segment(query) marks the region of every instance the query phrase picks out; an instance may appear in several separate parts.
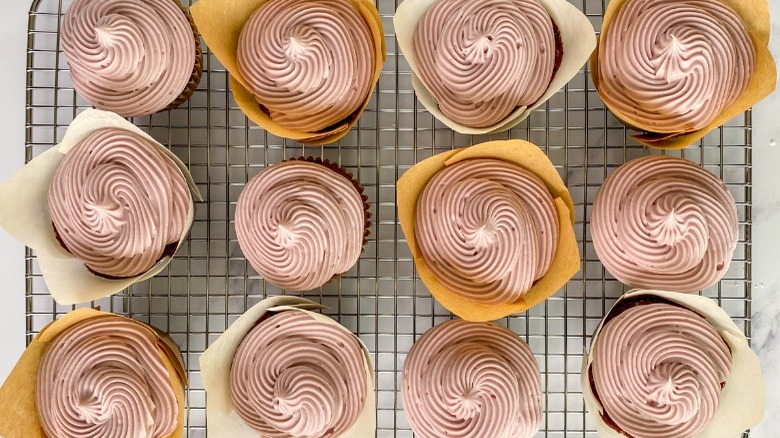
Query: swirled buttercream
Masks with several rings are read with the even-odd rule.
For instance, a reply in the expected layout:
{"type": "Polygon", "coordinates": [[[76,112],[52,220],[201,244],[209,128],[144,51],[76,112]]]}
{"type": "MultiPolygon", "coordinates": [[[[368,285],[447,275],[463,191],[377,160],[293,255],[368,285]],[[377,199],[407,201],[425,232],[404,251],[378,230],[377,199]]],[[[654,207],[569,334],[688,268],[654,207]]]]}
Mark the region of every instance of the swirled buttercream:
{"type": "Polygon", "coordinates": [[[629,0],[622,5],[615,18],[605,31],[599,52],[599,92],[609,108],[625,115],[640,128],[659,133],[672,133],[698,130],[706,126],[745,91],[755,70],[756,54],[752,41],[739,15],[722,0],[629,0]]]}
{"type": "Polygon", "coordinates": [[[95,273],[110,277],[125,278],[142,274],[147,271],[168,252],[172,252],[170,246],[178,243],[186,225],[192,197],[181,170],[149,140],[137,134],[119,128],[104,128],[96,131],[76,145],[63,159],[51,180],[48,196],[48,206],[56,233],[66,249],[95,273]]]}
{"type": "Polygon", "coordinates": [[[738,218],[735,202],[724,183],[701,167],[687,160],[666,156],[650,156],[633,160],[620,167],[604,182],[595,200],[591,220],[591,232],[595,249],[600,260],[615,278],[633,287],[692,292],[708,287],[718,282],[727,270],[738,241],[738,218]]]}
{"type": "Polygon", "coordinates": [[[234,356],[230,374],[230,391],[234,407],[239,416],[263,437],[274,438],[302,437],[309,438],[337,438],[353,425],[361,413],[366,400],[367,376],[365,371],[363,350],[356,337],[337,325],[318,321],[306,313],[296,310],[284,310],[261,321],[244,338],[234,356]]]}
{"type": "Polygon", "coordinates": [[[54,438],[82,438],[102,436],[133,438],[156,438],[167,437],[175,431],[178,423],[178,402],[171,384],[170,376],[157,345],[159,338],[152,329],[116,316],[106,316],[88,319],[72,326],[57,336],[48,347],[40,362],[36,386],[37,407],[42,427],[48,436],[54,438]]]}
{"type": "Polygon", "coordinates": [[[113,111],[123,116],[136,116],[163,111],[183,93],[192,77],[197,55],[197,50],[192,27],[186,15],[174,0],[74,0],[63,19],[61,34],[62,49],[69,62],[73,84],[75,90],[98,108],[113,111]]]}
{"type": "Polygon", "coordinates": [[[691,437],[706,428],[718,408],[722,386],[731,371],[732,363],[731,353],[726,343],[704,318],[690,310],[661,301],[628,308],[604,324],[593,347],[590,372],[594,391],[604,408],[604,414],[623,432],[635,438],[691,437]]]}
{"type": "Polygon", "coordinates": [[[293,160],[276,164],[266,169],[251,180],[240,194],[235,215],[237,237],[242,251],[254,268],[267,280],[280,287],[296,290],[309,290],[323,285],[333,277],[349,270],[357,261],[361,254],[366,224],[366,215],[362,194],[349,179],[323,164],[300,160],[293,160]]]}
{"type": "Polygon", "coordinates": [[[271,118],[287,128],[309,132],[316,132],[343,121],[359,109],[371,91],[375,64],[375,50],[372,34],[367,23],[350,0],[272,0],[260,7],[242,29],[237,52],[238,68],[258,102],[269,111],[271,118]]]}
{"type": "Polygon", "coordinates": [[[414,52],[420,78],[436,99],[442,112],[455,121],[466,126],[477,128],[491,126],[501,121],[518,107],[531,105],[539,99],[547,89],[553,75],[556,61],[556,41],[553,22],[544,7],[536,0],[443,0],[434,4],[425,14],[418,24],[414,37],[414,52]]]}
{"type": "Polygon", "coordinates": [[[415,235],[423,256],[438,280],[454,292],[470,300],[486,304],[515,302],[531,288],[534,282],[546,273],[555,255],[558,242],[558,219],[551,194],[539,178],[518,166],[498,159],[476,159],[459,162],[437,173],[428,183],[417,202],[415,235]]]}
{"type": "Polygon", "coordinates": [[[541,397],[540,374],[532,352],[518,336],[509,330],[492,323],[476,323],[454,320],[436,326],[424,334],[412,347],[404,363],[402,393],[406,415],[416,436],[423,438],[460,437],[465,438],[525,438],[533,436],[539,429],[541,421],[541,397]]]}

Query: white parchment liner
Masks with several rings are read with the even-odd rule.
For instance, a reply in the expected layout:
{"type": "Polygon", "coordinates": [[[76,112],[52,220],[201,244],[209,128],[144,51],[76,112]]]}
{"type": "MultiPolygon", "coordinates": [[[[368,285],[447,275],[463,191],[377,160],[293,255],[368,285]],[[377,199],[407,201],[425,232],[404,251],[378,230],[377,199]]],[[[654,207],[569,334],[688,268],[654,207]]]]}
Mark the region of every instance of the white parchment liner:
{"type": "Polygon", "coordinates": [[[89,271],[83,262],[65,250],[56,238],[48,205],[48,195],[50,182],[62,160],[75,146],[97,130],[108,128],[123,129],[137,134],[151,141],[158,149],[172,160],[180,170],[193,195],[187,218],[177,249],[185,239],[192,225],[195,209],[194,198],[200,200],[201,196],[190,173],[184,163],[165,147],[134,125],[115,113],[93,109],[87,109],[77,116],[69,126],[61,142],[32,160],[0,186],[0,226],[15,238],[34,250],[45,282],[53,298],[61,305],[67,305],[91,301],[112,295],[135,283],[152,277],[164,269],[173,256],[165,256],[144,274],[126,279],[109,279],[98,276],[89,271]]]}
{"type": "MultiPolygon", "coordinates": [[[[200,372],[206,394],[207,435],[211,438],[258,438],[258,433],[243,421],[234,409],[230,392],[230,372],[234,356],[241,342],[266,312],[279,312],[287,310],[297,310],[305,312],[319,322],[336,325],[346,332],[350,332],[334,320],[326,316],[310,311],[323,308],[323,306],[302,298],[290,296],[279,296],[265,299],[248,310],[231,325],[200,357],[200,372]]],[[[343,433],[339,438],[364,438],[375,435],[376,427],[376,409],[374,371],[369,352],[363,343],[358,339],[363,351],[367,385],[363,410],[352,427],[343,433]]]]}
{"type": "MultiPolygon", "coordinates": [[[[730,349],[732,357],[732,369],[721,392],[720,404],[709,425],[701,432],[691,438],[720,438],[737,436],[759,422],[763,417],[765,409],[764,386],[760,365],[757,356],[751,349],[744,335],[725,312],[711,299],[697,295],[647,290],[632,290],[621,297],[616,304],[623,300],[643,296],[656,296],[678,304],[693,311],[706,319],[724,340],[730,349]]],[[[625,434],[619,433],[602,420],[603,406],[593,394],[589,378],[594,346],[607,316],[612,312],[610,311],[598,326],[592,338],[590,352],[584,356],[581,378],[585,406],[596,425],[600,438],[625,438],[625,434]]]]}
{"type": "Polygon", "coordinates": [[[455,131],[465,134],[481,134],[501,132],[510,129],[529,117],[532,111],[543,104],[568,83],[588,60],[597,43],[594,29],[588,18],[573,5],[566,0],[539,0],[559,29],[563,50],[563,56],[558,69],[544,94],[531,107],[519,107],[503,120],[489,127],[479,128],[469,127],[455,122],[440,111],[436,99],[422,82],[414,51],[414,36],[418,23],[429,8],[440,0],[405,0],[397,9],[393,19],[398,45],[412,70],[412,84],[419,100],[433,116],[455,131]]]}

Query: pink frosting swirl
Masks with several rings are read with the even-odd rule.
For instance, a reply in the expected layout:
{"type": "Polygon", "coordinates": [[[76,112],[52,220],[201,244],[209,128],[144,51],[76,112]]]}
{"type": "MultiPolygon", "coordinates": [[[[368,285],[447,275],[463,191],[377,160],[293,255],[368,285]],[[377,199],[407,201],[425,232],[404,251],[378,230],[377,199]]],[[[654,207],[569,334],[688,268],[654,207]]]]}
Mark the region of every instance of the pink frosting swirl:
{"type": "Polygon", "coordinates": [[[599,55],[599,91],[606,104],[612,109],[624,114],[644,129],[660,133],[672,133],[697,130],[706,126],[745,91],[755,69],[755,49],[740,16],[721,0],[629,0],[623,5],[602,37],[599,55]]]}
{"type": "Polygon", "coordinates": [[[192,198],[181,170],[149,140],[133,132],[115,128],[105,128],[95,131],[66,154],[51,180],[48,197],[48,205],[55,231],[66,249],[94,272],[110,277],[125,278],[143,274],[167,253],[175,251],[185,227],[192,198]]]}
{"type": "Polygon", "coordinates": [[[731,372],[732,360],[728,346],[706,320],[692,311],[675,305],[663,303],[649,303],[629,308],[605,323],[593,347],[590,371],[595,392],[607,415],[624,433],[636,438],[661,438],[672,437],[687,438],[695,435],[708,426],[719,405],[722,386],[731,372]]]}
{"type": "Polygon", "coordinates": [[[63,19],[61,33],[61,45],[70,65],[72,82],[77,92],[99,108],[112,111],[126,117],[150,114],[164,110],[183,93],[191,79],[197,51],[191,24],[176,2],[171,0],[74,0],[63,19]]]}
{"type": "Polygon", "coordinates": [[[376,57],[373,37],[368,25],[351,0],[273,0],[264,4],[254,13],[241,32],[238,49],[238,68],[258,102],[269,111],[272,119],[287,128],[308,132],[316,132],[345,120],[362,106],[372,89],[376,57]]]}
{"type": "Polygon", "coordinates": [[[117,316],[103,316],[89,319],[73,325],[57,336],[47,348],[39,364],[36,386],[37,407],[41,425],[48,436],[54,438],[111,437],[158,438],[170,436],[177,428],[179,407],[162,354],[157,346],[159,339],[152,329],[117,316]]]}
{"type": "Polygon", "coordinates": [[[556,253],[558,241],[558,218],[551,194],[539,178],[519,166],[498,159],[475,159],[459,162],[437,173],[427,184],[417,202],[415,235],[423,256],[438,280],[454,292],[469,300],[485,304],[510,303],[517,301],[546,273],[556,253]]]}
{"type": "Polygon", "coordinates": [[[541,422],[541,376],[534,357],[528,346],[515,334],[507,329],[492,323],[476,323],[454,320],[438,325],[426,332],[412,347],[404,363],[402,396],[406,415],[416,436],[423,438],[457,437],[468,438],[502,437],[523,438],[531,437],[539,430],[541,422]]]}
{"type": "Polygon", "coordinates": [[[336,275],[346,272],[357,262],[362,251],[366,218],[362,195],[349,178],[320,163],[298,160],[277,163],[266,169],[251,180],[240,194],[235,215],[237,237],[242,250],[253,267],[267,280],[280,287],[295,290],[309,290],[323,285],[336,275]]]}
{"type": "Polygon", "coordinates": [[[354,424],[363,410],[368,385],[363,350],[356,337],[339,325],[318,321],[300,310],[285,310],[259,322],[244,338],[234,356],[230,374],[230,389],[234,407],[239,416],[264,438],[318,438],[339,437],[354,424]]]}
{"type": "Polygon", "coordinates": [[[487,127],[500,122],[518,107],[534,104],[547,89],[553,74],[556,58],[556,45],[552,20],[543,6],[536,0],[443,0],[434,4],[425,14],[418,24],[414,37],[414,52],[421,80],[437,100],[440,110],[454,121],[469,127],[487,127]]]}
{"type": "Polygon", "coordinates": [[[687,160],[666,156],[650,156],[633,160],[620,167],[604,182],[595,200],[591,220],[591,232],[595,249],[599,258],[612,275],[622,282],[637,288],[655,288],[674,291],[694,292],[717,283],[726,273],[738,241],[738,217],[735,202],[724,183],[701,167],[687,160]]]}

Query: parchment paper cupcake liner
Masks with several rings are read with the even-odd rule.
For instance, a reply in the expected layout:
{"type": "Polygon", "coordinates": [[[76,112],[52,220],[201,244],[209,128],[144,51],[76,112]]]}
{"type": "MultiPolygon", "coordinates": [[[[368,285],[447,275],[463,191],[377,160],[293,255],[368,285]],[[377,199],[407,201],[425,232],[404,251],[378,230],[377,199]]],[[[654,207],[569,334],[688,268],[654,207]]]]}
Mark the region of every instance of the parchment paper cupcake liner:
{"type": "Polygon", "coordinates": [[[573,226],[575,222],[573,201],[558,172],[545,154],[535,144],[522,140],[488,142],[435,155],[418,163],[404,173],[397,183],[397,200],[399,221],[415,262],[420,277],[433,296],[447,309],[464,320],[478,322],[491,321],[513,314],[522,312],[544,301],[561,289],[580,268],[579,249],[573,226]],[[537,176],[545,183],[553,198],[559,221],[559,239],[556,253],[548,270],[523,297],[512,303],[502,304],[482,304],[467,299],[444,286],[432,272],[418,245],[415,234],[417,201],[428,182],[441,170],[458,162],[477,158],[489,158],[502,160],[513,163],[537,176]]]}
{"type": "Polygon", "coordinates": [[[592,388],[590,369],[593,361],[594,347],[606,320],[613,318],[616,313],[627,308],[623,304],[627,300],[664,300],[681,306],[698,314],[708,321],[720,335],[730,349],[732,357],[732,369],[721,392],[720,403],[709,425],[701,432],[691,438],[717,438],[737,436],[757,423],[763,418],[765,409],[764,386],[760,364],[756,355],[751,349],[744,334],[724,311],[712,300],[702,296],[679,293],[648,290],[632,290],[621,297],[598,325],[591,341],[590,351],[584,354],[581,375],[581,381],[585,406],[597,428],[600,438],[625,438],[625,434],[620,432],[610,425],[611,420],[605,415],[604,409],[592,388]]]}
{"type": "MultiPolygon", "coordinates": [[[[71,312],[43,328],[28,346],[0,389],[0,436],[7,438],[47,438],[39,419],[36,400],[36,387],[39,364],[48,346],[58,335],[77,323],[98,317],[109,316],[120,316],[90,308],[82,308],[71,312]]],[[[143,323],[126,318],[124,318],[157,333],[159,339],[157,346],[170,377],[170,381],[176,395],[178,406],[178,426],[170,438],[181,437],[183,433],[185,404],[184,390],[187,385],[187,376],[179,348],[170,337],[143,323]]]]}
{"type": "Polygon", "coordinates": [[[296,140],[302,143],[318,145],[332,143],[342,138],[357,121],[370,100],[379,78],[386,56],[386,48],[383,27],[379,13],[373,1],[369,0],[351,0],[368,25],[373,37],[376,56],[372,89],[361,106],[345,120],[322,131],[312,132],[292,130],[277,123],[263,109],[249,90],[249,85],[238,70],[237,55],[238,43],[241,31],[253,13],[269,0],[199,0],[189,9],[211,53],[213,53],[231,75],[231,87],[235,100],[246,116],[261,127],[277,136],[296,140]]]}
{"type": "Polygon", "coordinates": [[[72,255],[60,244],[53,227],[48,205],[48,194],[50,182],[60,163],[71,149],[95,131],[105,128],[114,128],[126,130],[148,139],[179,168],[192,193],[191,202],[186,224],[176,248],[185,240],[194,219],[195,200],[201,200],[201,196],[185,164],[169,150],[134,125],[115,113],[94,109],[87,109],[77,116],[70,125],[61,142],[32,160],[7,181],[0,185],[0,205],[5,206],[0,211],[0,226],[15,238],[34,250],[45,282],[53,298],[61,305],[67,305],[91,301],[112,295],[135,283],[152,277],[164,269],[171,260],[173,253],[164,257],[145,273],[131,278],[115,279],[106,278],[93,274],[81,260],[72,255]]]}
{"type": "Polygon", "coordinates": [[[589,19],[573,5],[566,0],[539,0],[552,19],[559,31],[563,50],[563,54],[559,66],[545,92],[535,103],[528,107],[519,107],[501,121],[491,126],[482,128],[474,128],[457,123],[439,110],[437,100],[421,80],[414,52],[414,34],[419,22],[427,11],[440,0],[404,0],[397,10],[393,19],[398,46],[412,69],[412,84],[418,99],[434,117],[452,129],[463,134],[482,134],[503,132],[510,129],[529,117],[532,111],[542,105],[573,78],[587,61],[596,46],[595,32],[589,19]]]}
{"type": "MultiPolygon", "coordinates": [[[[298,310],[306,313],[319,322],[336,325],[348,333],[347,329],[331,318],[311,311],[324,307],[306,299],[290,296],[279,296],[265,299],[248,310],[231,325],[200,357],[200,367],[202,380],[206,391],[206,399],[207,433],[210,438],[257,438],[257,432],[245,423],[234,409],[230,393],[230,372],[235,354],[240,344],[248,333],[267,312],[282,312],[288,310],[298,310]]],[[[362,348],[367,381],[365,403],[363,410],[354,425],[337,438],[363,438],[374,436],[376,429],[376,408],[374,371],[369,351],[362,342],[358,339],[362,348]]]]}
{"type": "MultiPolygon", "coordinates": [[[[626,114],[615,110],[605,103],[615,117],[628,127],[643,132],[630,137],[644,145],[658,149],[675,150],[684,148],[700,140],[708,133],[724,124],[731,119],[744,112],[770,94],[776,88],[777,76],[775,61],[768,47],[770,35],[770,14],[768,0],[721,0],[728,5],[742,18],[756,51],[756,69],[744,93],[733,103],[727,107],[707,126],[695,131],[675,133],[653,133],[650,127],[644,126],[626,114]]],[[[610,25],[623,5],[629,0],[610,0],[604,15],[599,42],[608,34],[610,25]]],[[[600,93],[599,62],[599,47],[597,46],[590,59],[590,70],[591,80],[600,93]]]]}

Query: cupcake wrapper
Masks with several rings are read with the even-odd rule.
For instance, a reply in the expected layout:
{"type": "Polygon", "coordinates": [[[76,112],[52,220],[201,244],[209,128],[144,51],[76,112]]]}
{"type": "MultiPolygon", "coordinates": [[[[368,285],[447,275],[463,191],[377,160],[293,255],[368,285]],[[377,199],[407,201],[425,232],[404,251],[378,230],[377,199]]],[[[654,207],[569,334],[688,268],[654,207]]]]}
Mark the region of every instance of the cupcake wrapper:
{"type": "Polygon", "coordinates": [[[446,308],[464,320],[478,322],[491,321],[526,310],[544,301],[563,287],[580,268],[579,249],[573,226],[575,222],[573,201],[559,174],[549,159],[535,144],[522,140],[488,142],[439,154],[418,163],[408,170],[397,182],[398,217],[421,279],[436,299],[446,308]],[[548,270],[523,297],[512,303],[488,305],[470,301],[441,284],[430,269],[417,243],[415,232],[417,201],[428,182],[440,171],[446,167],[461,161],[476,158],[487,158],[498,159],[513,163],[533,173],[543,181],[553,197],[559,220],[559,240],[555,256],[548,270]]]}
{"type": "Polygon", "coordinates": [[[405,0],[398,8],[393,19],[399,48],[409,63],[412,70],[412,84],[418,99],[435,118],[459,133],[475,135],[502,132],[510,129],[529,117],[532,111],[542,105],[573,78],[587,61],[596,46],[595,32],[590,21],[582,12],[565,0],[539,0],[552,19],[559,31],[563,52],[560,63],[545,93],[530,107],[519,107],[501,121],[491,126],[483,128],[474,128],[457,123],[439,110],[437,101],[421,80],[415,58],[413,37],[419,22],[430,7],[440,0],[405,0]]]}
{"type": "MultiPolygon", "coordinates": [[[[357,121],[373,95],[373,91],[369,93],[362,105],[351,115],[341,122],[323,131],[317,132],[308,132],[293,130],[280,125],[271,118],[258,103],[254,96],[249,90],[248,84],[239,71],[237,63],[237,50],[239,37],[242,29],[253,13],[269,0],[199,0],[189,9],[209,49],[225,67],[231,76],[231,88],[236,102],[248,118],[263,128],[275,135],[296,140],[302,143],[318,145],[335,142],[344,136],[357,121]]],[[[373,0],[352,0],[355,6],[367,23],[373,36],[376,55],[372,91],[378,82],[386,56],[386,46],[381,18],[373,0]]]]}
{"type": "MultiPolygon", "coordinates": [[[[61,333],[70,327],[87,319],[114,314],[88,308],[83,308],[71,312],[43,328],[28,346],[0,389],[0,410],[3,414],[0,418],[0,436],[7,438],[47,438],[39,419],[36,400],[36,384],[39,364],[49,344],[61,333]]],[[[186,373],[179,348],[170,337],[144,324],[127,318],[135,323],[154,330],[159,336],[158,348],[170,375],[171,384],[174,389],[179,407],[178,416],[178,428],[169,437],[181,437],[183,433],[185,400],[184,399],[184,390],[187,385],[186,373]]]]}
{"type": "Polygon", "coordinates": [[[170,0],[175,2],[185,15],[192,29],[195,43],[196,56],[191,78],[187,85],[180,95],[167,107],[159,112],[164,112],[177,107],[185,102],[190,98],[197,88],[201,80],[203,69],[203,57],[200,34],[192,16],[186,8],[181,4],[179,0],[170,0]]]}
{"type": "MultiPolygon", "coordinates": [[[[629,116],[609,108],[614,115],[629,128],[644,132],[630,137],[644,145],[654,148],[668,150],[682,149],[700,140],[708,133],[724,124],[731,119],[744,112],[767,96],[775,89],[777,80],[777,71],[774,59],[768,47],[770,34],[770,14],[768,0],[722,0],[728,5],[741,17],[750,36],[756,51],[756,69],[746,91],[733,103],[727,107],[706,127],[693,131],[667,134],[651,132],[649,127],[643,127],[629,116]]],[[[626,0],[611,0],[605,12],[599,41],[609,30],[609,26],[626,0]]],[[[590,58],[590,73],[592,82],[598,91],[600,83],[598,58],[600,54],[598,45],[590,58]]]]}
{"type": "Polygon", "coordinates": [[[633,290],[622,296],[599,324],[592,338],[590,352],[584,352],[581,380],[586,408],[596,425],[600,437],[613,438],[624,438],[625,434],[618,431],[610,425],[600,402],[594,393],[591,385],[590,370],[592,362],[593,348],[605,321],[622,308],[621,304],[624,300],[642,298],[671,301],[704,317],[721,336],[731,350],[732,358],[732,369],[721,392],[721,401],[708,427],[692,438],[716,438],[737,436],[761,420],[765,410],[764,387],[760,364],[756,355],[750,348],[745,336],[726,313],[712,300],[702,296],[679,293],[644,290],[633,290]]]}
{"type": "Polygon", "coordinates": [[[185,240],[194,219],[195,200],[201,200],[201,196],[186,166],[174,154],[136,126],[114,113],[88,108],[74,119],[60,143],[32,160],[0,187],[0,205],[5,206],[0,211],[0,226],[17,239],[35,251],[46,284],[53,297],[59,304],[67,305],[90,301],[109,296],[126,288],[135,283],[152,277],[164,269],[172,257],[164,257],[143,275],[125,279],[108,279],[97,276],[88,270],[83,262],[66,251],[58,240],[53,228],[47,200],[50,181],[64,157],[72,148],[94,131],[104,128],[120,128],[142,136],[158,146],[158,150],[168,156],[180,169],[193,195],[186,226],[176,248],[185,240]]]}
{"type": "MultiPolygon", "coordinates": [[[[213,438],[255,438],[259,435],[241,419],[234,409],[230,393],[230,374],[233,358],[240,344],[248,333],[267,312],[278,312],[288,310],[302,310],[320,322],[335,324],[347,331],[333,319],[312,311],[324,307],[306,299],[290,296],[280,296],[265,299],[248,310],[231,325],[200,357],[200,367],[202,380],[207,394],[207,407],[206,412],[208,428],[207,435],[213,438]]],[[[374,435],[376,430],[376,408],[374,370],[369,352],[363,343],[359,341],[363,351],[367,382],[365,405],[355,424],[338,438],[363,438],[374,435]]]]}

